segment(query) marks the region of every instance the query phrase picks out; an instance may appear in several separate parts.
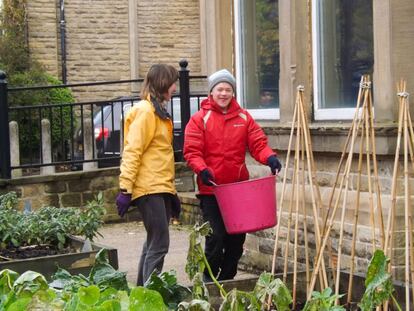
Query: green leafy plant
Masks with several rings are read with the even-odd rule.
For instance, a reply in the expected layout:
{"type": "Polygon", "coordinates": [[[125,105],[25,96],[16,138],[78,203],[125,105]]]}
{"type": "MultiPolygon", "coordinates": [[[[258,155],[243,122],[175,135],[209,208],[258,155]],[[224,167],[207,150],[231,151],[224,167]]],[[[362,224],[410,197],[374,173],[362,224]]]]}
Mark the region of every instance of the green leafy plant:
{"type": "Polygon", "coordinates": [[[314,291],[310,300],[306,304],[303,311],[345,311],[345,307],[341,306],[334,305],[336,300],[342,297],[344,295],[338,295],[332,294],[332,289],[328,287],[321,292],[314,291]]]}
{"type": "Polygon", "coordinates": [[[283,282],[279,279],[275,279],[271,274],[267,272],[263,272],[259,277],[254,290],[255,295],[263,306],[266,302],[266,298],[270,296],[272,298],[272,302],[276,307],[278,311],[285,311],[290,310],[290,305],[292,302],[292,298],[289,290],[283,282]]]}
{"type": "Polygon", "coordinates": [[[186,287],[182,286],[178,284],[175,272],[164,272],[160,274],[153,272],[150,277],[145,283],[144,287],[154,290],[160,293],[165,303],[169,309],[176,310],[179,303],[191,296],[191,291],[186,287]]]}
{"type": "MultiPolygon", "coordinates": [[[[37,155],[41,147],[40,142],[41,129],[40,126],[41,119],[49,119],[51,127],[51,142],[54,150],[61,148],[62,142],[70,140],[73,132],[77,125],[71,104],[75,102],[75,100],[70,89],[62,88],[52,88],[50,89],[15,91],[10,93],[8,100],[11,107],[18,107],[27,106],[27,109],[21,110],[11,110],[9,117],[11,121],[16,121],[19,126],[19,143],[21,147],[22,158],[37,157],[33,154],[37,155]],[[37,109],[29,108],[35,105],[47,105],[47,108],[37,109]],[[64,106],[58,106],[53,104],[61,104],[64,106]]],[[[43,85],[60,85],[63,83],[49,74],[39,69],[32,69],[22,73],[14,73],[10,74],[8,79],[10,87],[23,87],[43,85]]],[[[58,151],[62,153],[63,149],[58,151]]]]}
{"type": "MultiPolygon", "coordinates": [[[[48,284],[42,275],[32,271],[28,271],[21,275],[9,270],[0,271],[0,311],[32,310],[77,311],[86,311],[155,310],[177,310],[176,302],[178,298],[173,296],[184,290],[177,285],[175,274],[166,272],[159,276],[153,275],[145,287],[139,287],[129,288],[126,279],[126,274],[113,269],[108,262],[107,251],[104,249],[97,253],[94,266],[88,276],[81,275],[72,275],[61,268],[53,277],[52,283],[48,284]]],[[[189,288],[183,292],[189,293],[189,288]]]]}
{"type": "Polygon", "coordinates": [[[270,296],[273,304],[281,311],[289,310],[289,306],[292,302],[292,298],[288,289],[284,283],[278,279],[273,279],[272,275],[265,272],[261,274],[253,292],[241,291],[233,288],[228,294],[217,280],[213,274],[204,253],[202,246],[203,237],[211,233],[211,228],[207,222],[200,226],[196,224],[190,234],[186,271],[189,277],[193,282],[193,300],[190,302],[184,302],[179,304],[179,310],[211,310],[210,304],[202,303],[200,301],[208,301],[209,296],[208,291],[202,279],[203,272],[206,268],[214,283],[218,288],[223,301],[220,307],[220,311],[246,310],[259,311],[264,309],[266,297],[270,296]]]}
{"type": "Polygon", "coordinates": [[[365,281],[366,290],[359,305],[362,311],[368,311],[372,310],[386,301],[392,299],[397,309],[401,310],[400,306],[393,295],[394,289],[392,281],[391,276],[387,271],[387,268],[389,260],[385,255],[382,250],[376,250],[369,264],[365,281]]]}
{"type": "Polygon", "coordinates": [[[0,207],[4,209],[8,209],[8,210],[16,208],[18,201],[18,200],[17,196],[15,192],[10,192],[0,196],[0,207]]]}
{"type": "Polygon", "coordinates": [[[76,235],[83,236],[88,239],[92,240],[99,234],[98,230],[103,224],[103,216],[106,211],[104,207],[103,195],[100,193],[83,208],[65,208],[43,207],[38,210],[27,213],[21,212],[16,210],[16,204],[17,200],[15,194],[11,193],[0,196],[0,250],[6,248],[33,245],[41,245],[43,244],[55,246],[59,249],[65,248],[70,235],[76,235]]]}

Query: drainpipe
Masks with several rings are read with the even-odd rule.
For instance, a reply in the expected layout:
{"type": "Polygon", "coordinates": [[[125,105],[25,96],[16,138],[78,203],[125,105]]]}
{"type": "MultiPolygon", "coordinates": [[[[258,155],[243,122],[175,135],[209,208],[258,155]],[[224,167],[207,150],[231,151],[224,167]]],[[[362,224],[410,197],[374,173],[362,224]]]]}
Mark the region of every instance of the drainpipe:
{"type": "Polygon", "coordinates": [[[64,0],[60,0],[60,33],[61,53],[61,60],[62,76],[62,80],[63,84],[67,84],[67,78],[66,57],[66,47],[65,40],[66,26],[64,10],[64,0]]]}

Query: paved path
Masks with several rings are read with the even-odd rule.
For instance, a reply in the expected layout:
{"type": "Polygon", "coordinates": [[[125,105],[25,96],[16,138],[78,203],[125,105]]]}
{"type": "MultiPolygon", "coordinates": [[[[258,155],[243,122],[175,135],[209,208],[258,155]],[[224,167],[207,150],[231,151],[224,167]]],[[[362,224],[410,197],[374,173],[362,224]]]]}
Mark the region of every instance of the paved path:
{"type": "MultiPolygon", "coordinates": [[[[106,224],[99,230],[103,237],[98,237],[95,242],[117,248],[118,254],[119,270],[126,272],[128,281],[134,284],[136,283],[138,262],[142,247],[146,237],[145,227],[144,229],[142,222],[129,222],[125,223],[106,224]]],[[[165,259],[163,271],[176,270],[178,283],[185,285],[191,285],[190,280],[185,272],[185,268],[188,246],[189,228],[184,226],[176,226],[174,225],[170,227],[170,249],[165,259]]],[[[246,278],[253,275],[239,271],[236,279],[246,278]]]]}

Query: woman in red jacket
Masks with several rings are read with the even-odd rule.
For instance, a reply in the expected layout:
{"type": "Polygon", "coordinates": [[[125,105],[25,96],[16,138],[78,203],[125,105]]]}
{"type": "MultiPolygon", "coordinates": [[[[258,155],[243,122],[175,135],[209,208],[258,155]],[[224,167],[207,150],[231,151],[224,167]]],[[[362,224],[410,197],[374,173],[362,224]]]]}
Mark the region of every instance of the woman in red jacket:
{"type": "MultiPolygon", "coordinates": [[[[205,253],[214,274],[219,280],[233,279],[237,272],[238,261],[242,255],[245,238],[245,234],[237,234],[231,235],[226,232],[216,199],[213,193],[212,183],[223,184],[243,181],[249,179],[249,173],[246,166],[245,157],[247,150],[260,163],[269,165],[273,174],[281,169],[281,165],[275,153],[267,144],[267,138],[260,127],[246,110],[241,108],[234,96],[236,85],[235,77],[228,71],[224,69],[214,73],[208,78],[209,86],[209,97],[202,102],[200,110],[192,116],[185,130],[184,149],[184,157],[191,169],[196,173],[199,192],[197,196],[200,200],[200,205],[204,221],[208,221],[213,230],[212,234],[206,237],[205,248],[205,253]]],[[[209,281],[208,274],[205,270],[204,279],[209,281]]]]}

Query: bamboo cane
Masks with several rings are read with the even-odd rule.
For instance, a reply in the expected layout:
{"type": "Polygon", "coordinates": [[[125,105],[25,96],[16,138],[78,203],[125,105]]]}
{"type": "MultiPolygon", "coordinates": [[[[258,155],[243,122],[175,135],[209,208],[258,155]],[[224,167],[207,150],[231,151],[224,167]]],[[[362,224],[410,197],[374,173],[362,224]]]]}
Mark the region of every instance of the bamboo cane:
{"type": "Polygon", "coordinates": [[[355,265],[355,256],[356,240],[358,224],[359,213],[360,201],[361,179],[362,169],[363,154],[362,152],[363,148],[364,136],[364,131],[361,131],[361,136],[359,150],[358,170],[357,189],[357,199],[356,206],[354,214],[354,224],[352,236],[351,257],[351,263],[348,287],[347,303],[350,304],[352,299],[353,283],[353,277],[355,265]]]}
{"type": "Polygon", "coordinates": [[[384,245],[385,235],[384,221],[382,205],[380,185],[378,174],[378,169],[376,153],[376,145],[375,134],[373,110],[372,105],[372,94],[373,93],[369,92],[369,115],[371,134],[372,156],[373,161],[374,173],[374,183],[376,187],[377,209],[379,216],[379,225],[381,236],[381,247],[385,246],[384,245]]]}
{"type": "MultiPolygon", "coordinates": [[[[391,252],[389,248],[389,243],[393,236],[393,230],[391,230],[391,226],[393,221],[394,216],[394,212],[396,204],[396,191],[397,187],[398,167],[402,133],[403,121],[404,108],[403,103],[401,96],[399,98],[399,106],[398,127],[397,138],[395,155],[394,159],[393,174],[391,189],[391,203],[390,210],[388,214],[386,232],[385,238],[384,249],[385,255],[389,256],[391,252]]],[[[398,85],[398,93],[401,93],[400,85],[398,85]]],[[[390,265],[391,267],[392,258],[391,258],[390,265]]]]}
{"type": "MultiPolygon", "coordinates": [[[[318,252],[317,257],[312,276],[310,286],[308,297],[308,301],[311,297],[310,294],[313,290],[315,285],[316,280],[316,276],[318,275],[323,256],[323,252],[329,237],[329,234],[332,228],[337,209],[339,205],[339,201],[341,197],[342,191],[337,197],[337,198],[333,207],[332,213],[329,218],[325,232],[323,234],[323,238],[321,246],[318,252]]],[[[352,128],[351,142],[349,156],[353,153],[353,146],[355,141],[356,135],[356,128],[360,128],[359,127],[361,123],[358,119],[358,125],[353,127],[352,128]]],[[[342,176],[339,189],[342,189],[343,184],[347,174],[349,175],[350,166],[350,158],[348,155],[348,158],[345,164],[345,174],[342,176]]]]}
{"type": "MultiPolygon", "coordinates": [[[[313,177],[316,175],[314,171],[314,165],[312,165],[312,160],[311,143],[309,130],[309,126],[304,126],[304,135],[305,143],[307,147],[306,152],[307,157],[309,184],[311,189],[312,207],[313,214],[315,227],[316,241],[317,252],[321,245],[321,236],[319,224],[319,214],[316,207],[316,202],[313,190],[314,188],[314,184],[317,185],[317,183],[313,181],[313,177]]],[[[300,111],[299,116],[301,116],[303,124],[307,124],[306,115],[304,110],[303,99],[303,91],[298,95],[300,96],[299,103],[299,109],[300,111]]],[[[322,273],[320,276],[321,287],[324,288],[328,286],[326,271],[324,262],[324,258],[322,258],[322,273]]],[[[318,201],[320,207],[322,205],[320,201],[318,201]]]]}
{"type": "MultiPolygon", "coordinates": [[[[338,181],[341,170],[348,146],[351,139],[351,133],[353,132],[353,128],[357,123],[356,121],[358,120],[360,105],[362,94],[362,87],[360,87],[358,92],[357,103],[355,112],[353,120],[351,124],[350,130],[348,132],[337,170],[330,197],[328,203],[327,207],[327,211],[322,214],[323,220],[322,233],[324,233],[326,229],[326,225],[330,212],[332,205],[332,201],[335,194],[338,181]]],[[[328,255],[330,259],[330,264],[332,271],[334,271],[332,256],[332,251],[331,242],[330,239],[327,246],[328,248],[328,255]]],[[[314,169],[313,155],[312,157],[312,168],[313,176],[315,176],[314,169]]],[[[336,276],[334,272],[333,275],[333,282],[336,283],[336,276]]],[[[360,82],[360,86],[364,81],[364,76],[362,76],[360,82]]],[[[340,191],[339,198],[341,194],[341,185],[338,190],[340,191]]],[[[320,197],[319,189],[318,187],[319,201],[320,197]]],[[[322,207],[322,203],[320,206],[322,207]]],[[[323,267],[325,266],[323,263],[323,267]]]]}
{"type": "Polygon", "coordinates": [[[297,308],[296,307],[296,297],[297,275],[297,259],[298,237],[298,231],[299,209],[300,192],[299,185],[299,172],[301,164],[300,159],[301,150],[300,149],[302,137],[302,127],[300,117],[298,121],[297,136],[295,150],[295,158],[296,168],[295,172],[296,176],[295,188],[296,194],[295,210],[296,218],[295,216],[294,237],[294,254],[293,258],[294,262],[293,281],[293,299],[292,305],[293,303],[293,309],[297,308]]]}
{"type": "MultiPolygon", "coordinates": [[[[334,183],[333,190],[331,193],[328,203],[328,211],[324,219],[324,225],[322,229],[322,232],[324,232],[326,224],[329,214],[329,209],[330,209],[332,205],[332,201],[334,196],[336,187],[338,180],[345,156],[347,152],[348,146],[351,139],[351,135],[353,131],[353,127],[357,124],[357,122],[359,115],[360,106],[362,95],[362,87],[360,87],[358,92],[356,108],[351,126],[347,136],[343,150],[341,156],[338,166],[334,183]]],[[[364,76],[362,76],[360,81],[360,85],[362,85],[364,81],[364,76]]]]}
{"type": "MultiPolygon", "coordinates": [[[[353,157],[353,145],[348,158],[349,162],[350,161],[348,170],[346,176],[345,189],[344,187],[345,192],[344,197],[342,203],[342,210],[340,224],[340,231],[338,246],[338,252],[337,273],[337,277],[335,287],[335,293],[338,297],[339,293],[340,277],[341,262],[342,258],[342,253],[343,235],[345,219],[345,213],[347,204],[347,200],[349,185],[349,175],[352,161],[353,157]]],[[[368,97],[369,89],[365,88],[363,92],[364,94],[363,113],[362,120],[364,120],[363,127],[362,132],[365,127],[366,130],[367,124],[367,117],[368,112],[367,107],[369,105],[368,101],[368,97]]],[[[368,132],[366,132],[367,139],[365,140],[369,146],[368,132]]],[[[367,155],[368,160],[369,158],[369,148],[368,146],[367,155]]],[[[335,303],[338,305],[340,300],[337,298],[335,303]]],[[[369,164],[367,169],[369,171],[369,164]]],[[[368,182],[370,182],[369,177],[368,178],[368,182]]]]}
{"type": "MultiPolygon", "coordinates": [[[[292,126],[290,134],[286,159],[286,162],[285,171],[282,184],[281,197],[279,203],[279,219],[281,216],[283,211],[284,205],[284,196],[285,192],[287,175],[288,171],[290,156],[291,148],[295,126],[297,111],[297,104],[295,104],[292,122],[292,126]]],[[[275,240],[273,253],[271,274],[274,275],[275,271],[276,259],[277,255],[278,243],[281,225],[280,224],[280,218],[279,220],[279,224],[276,228],[275,240]]],[[[270,295],[268,299],[271,299],[270,295]]],[[[270,306],[270,302],[269,300],[269,304],[270,306]]]]}
{"type": "MultiPolygon", "coordinates": [[[[392,250],[392,245],[394,234],[393,226],[394,222],[394,212],[396,205],[396,192],[398,172],[399,156],[400,152],[403,122],[404,109],[405,109],[404,103],[402,95],[403,90],[402,87],[402,80],[397,85],[397,92],[399,105],[398,116],[398,124],[397,139],[393,170],[393,175],[391,189],[391,204],[388,215],[387,222],[384,246],[384,252],[386,256],[390,258],[388,265],[387,271],[391,273],[393,261],[392,250]]],[[[384,310],[388,310],[389,301],[386,301],[384,305],[384,310]]]]}
{"type": "MultiPolygon", "coordinates": [[[[297,103],[295,103],[292,121],[292,125],[291,129],[286,158],[286,163],[282,185],[281,196],[279,203],[279,225],[275,229],[275,240],[273,253],[272,264],[271,275],[273,276],[275,272],[276,261],[278,245],[279,238],[281,225],[280,224],[280,219],[283,212],[284,204],[284,197],[285,193],[288,170],[290,158],[291,149],[293,137],[297,115],[298,107],[297,103]]],[[[271,295],[268,295],[267,306],[268,310],[270,310],[271,304],[271,295]]]]}
{"type": "MultiPolygon", "coordinates": [[[[307,225],[307,213],[306,209],[305,198],[304,197],[301,201],[302,212],[303,216],[303,224],[305,255],[305,259],[306,281],[306,294],[308,291],[310,279],[310,272],[309,255],[307,225]]],[[[302,196],[303,194],[303,197],[306,192],[305,185],[305,157],[306,149],[305,151],[306,145],[305,146],[304,136],[306,135],[302,135],[301,144],[301,163],[303,163],[301,174],[302,196]]],[[[306,125],[305,123],[303,127],[305,131],[307,129],[306,125]]]]}
{"type": "MultiPolygon", "coordinates": [[[[376,248],[376,240],[375,233],[376,229],[375,220],[375,216],[373,204],[373,196],[371,180],[371,156],[369,130],[369,126],[368,113],[369,115],[368,107],[369,103],[367,102],[365,106],[365,112],[366,112],[364,121],[365,121],[366,141],[366,160],[367,172],[368,188],[369,200],[370,216],[370,220],[372,228],[371,232],[372,238],[372,252],[373,254],[376,248]]],[[[365,94],[368,96],[368,93],[365,94]]]]}
{"type": "MultiPolygon", "coordinates": [[[[408,257],[410,258],[410,266],[409,268],[411,276],[411,280],[414,280],[414,260],[413,237],[412,212],[410,208],[411,204],[410,182],[409,178],[405,178],[406,200],[408,208],[405,212],[408,212],[408,235],[406,232],[406,241],[408,237],[409,247],[406,247],[406,257],[409,251],[408,257]]],[[[414,168],[414,159],[412,142],[413,136],[413,132],[410,114],[409,110],[408,93],[406,93],[406,83],[404,80],[403,85],[403,93],[404,95],[403,100],[405,108],[405,116],[407,116],[407,133],[407,143],[409,151],[405,150],[405,153],[409,153],[413,170],[414,168]]],[[[412,295],[414,300],[414,285],[412,288],[412,295]]],[[[407,175],[408,173],[408,166],[407,168],[407,175]]],[[[411,299],[405,298],[409,301],[411,299]]]]}
{"type": "MultiPolygon", "coordinates": [[[[405,221],[405,244],[407,249],[410,241],[409,236],[409,221],[408,217],[409,207],[409,192],[408,185],[409,187],[408,178],[409,180],[408,171],[408,156],[407,152],[408,146],[408,132],[407,113],[407,109],[404,109],[404,136],[403,134],[404,140],[404,183],[405,189],[404,189],[405,221]]],[[[408,311],[410,306],[410,298],[409,283],[410,279],[409,270],[409,252],[406,248],[405,257],[405,282],[406,304],[406,310],[408,311]]]]}
{"type": "MultiPolygon", "coordinates": [[[[410,138],[408,142],[409,144],[411,163],[414,171],[414,156],[413,152],[414,148],[414,133],[410,112],[407,113],[408,117],[408,127],[410,135],[410,138]]],[[[409,107],[409,103],[407,103],[408,108],[409,107]]]]}
{"type": "MultiPolygon", "coordinates": [[[[409,211],[410,212],[409,219],[410,242],[410,258],[411,260],[410,265],[411,271],[412,291],[412,296],[414,301],[414,247],[413,224],[413,212],[411,208],[409,211]]],[[[413,145],[414,137],[414,133],[409,110],[409,106],[408,95],[407,98],[407,104],[406,102],[407,110],[408,124],[409,134],[409,138],[408,142],[410,158],[412,166],[412,170],[414,173],[414,150],[413,145]]],[[[410,192],[409,199],[409,206],[412,206],[411,201],[411,194],[410,192]]],[[[411,189],[411,187],[408,188],[411,189]]]]}
{"type": "MultiPolygon", "coordinates": [[[[290,200],[289,205],[288,221],[287,228],[286,244],[284,258],[285,259],[284,264],[283,277],[283,281],[285,284],[287,279],[288,265],[289,246],[290,244],[290,231],[292,219],[292,214],[294,197],[295,193],[295,188],[293,185],[295,185],[297,176],[297,163],[295,160],[294,167],[294,173],[292,178],[292,188],[290,200]]],[[[296,136],[296,140],[297,140],[299,135],[297,132],[296,136]]],[[[295,150],[295,156],[296,158],[296,153],[299,151],[295,150]]]]}
{"type": "MultiPolygon", "coordinates": [[[[409,209],[409,229],[410,235],[409,233],[410,243],[409,249],[410,253],[410,264],[411,280],[413,283],[414,279],[414,260],[413,235],[413,226],[412,215],[412,211],[413,210],[409,209]]],[[[412,292],[412,296],[414,300],[414,286],[411,286],[412,292]]],[[[408,199],[409,203],[409,206],[411,206],[411,202],[410,195],[408,199]]]]}
{"type": "MultiPolygon", "coordinates": [[[[306,278],[306,292],[308,292],[309,285],[310,281],[310,272],[309,251],[309,246],[308,233],[307,216],[307,212],[306,207],[305,200],[302,200],[303,225],[304,235],[305,258],[306,278]]],[[[303,170],[302,175],[302,194],[305,194],[305,173],[303,170]]],[[[302,154],[303,160],[304,162],[304,151],[302,154]]]]}
{"type": "MultiPolygon", "coordinates": [[[[316,279],[317,274],[319,273],[319,269],[322,261],[324,248],[325,248],[333,223],[336,212],[339,205],[339,201],[341,197],[342,192],[340,191],[338,196],[333,207],[332,213],[329,218],[326,229],[323,234],[323,241],[321,246],[318,252],[316,261],[314,269],[311,280],[309,292],[311,293],[313,290],[315,285],[316,279]]],[[[350,149],[347,160],[345,164],[345,174],[342,176],[339,189],[342,189],[343,183],[347,174],[348,176],[351,165],[351,160],[353,152],[353,147],[355,142],[357,129],[361,126],[362,119],[355,117],[354,120],[353,125],[351,128],[352,129],[350,149]],[[358,121],[356,127],[354,124],[358,121]]],[[[360,114],[358,113],[360,100],[358,100],[357,106],[358,108],[355,114],[356,117],[360,114]]],[[[308,299],[311,299],[310,294],[308,294],[308,299]]],[[[361,85],[363,81],[361,78],[361,85]]],[[[338,280],[335,281],[338,282],[338,280]]]]}
{"type": "MultiPolygon", "coordinates": [[[[344,191],[345,191],[342,203],[341,216],[339,233],[339,237],[337,255],[337,260],[335,290],[335,295],[339,295],[340,276],[341,268],[342,250],[343,236],[345,219],[345,215],[347,203],[347,199],[348,195],[350,170],[348,170],[346,174],[345,186],[344,191]]],[[[339,299],[336,299],[335,305],[339,305],[339,299]]],[[[349,157],[349,161],[352,162],[352,153],[349,157]]],[[[348,165],[351,166],[351,163],[348,165]]]]}

